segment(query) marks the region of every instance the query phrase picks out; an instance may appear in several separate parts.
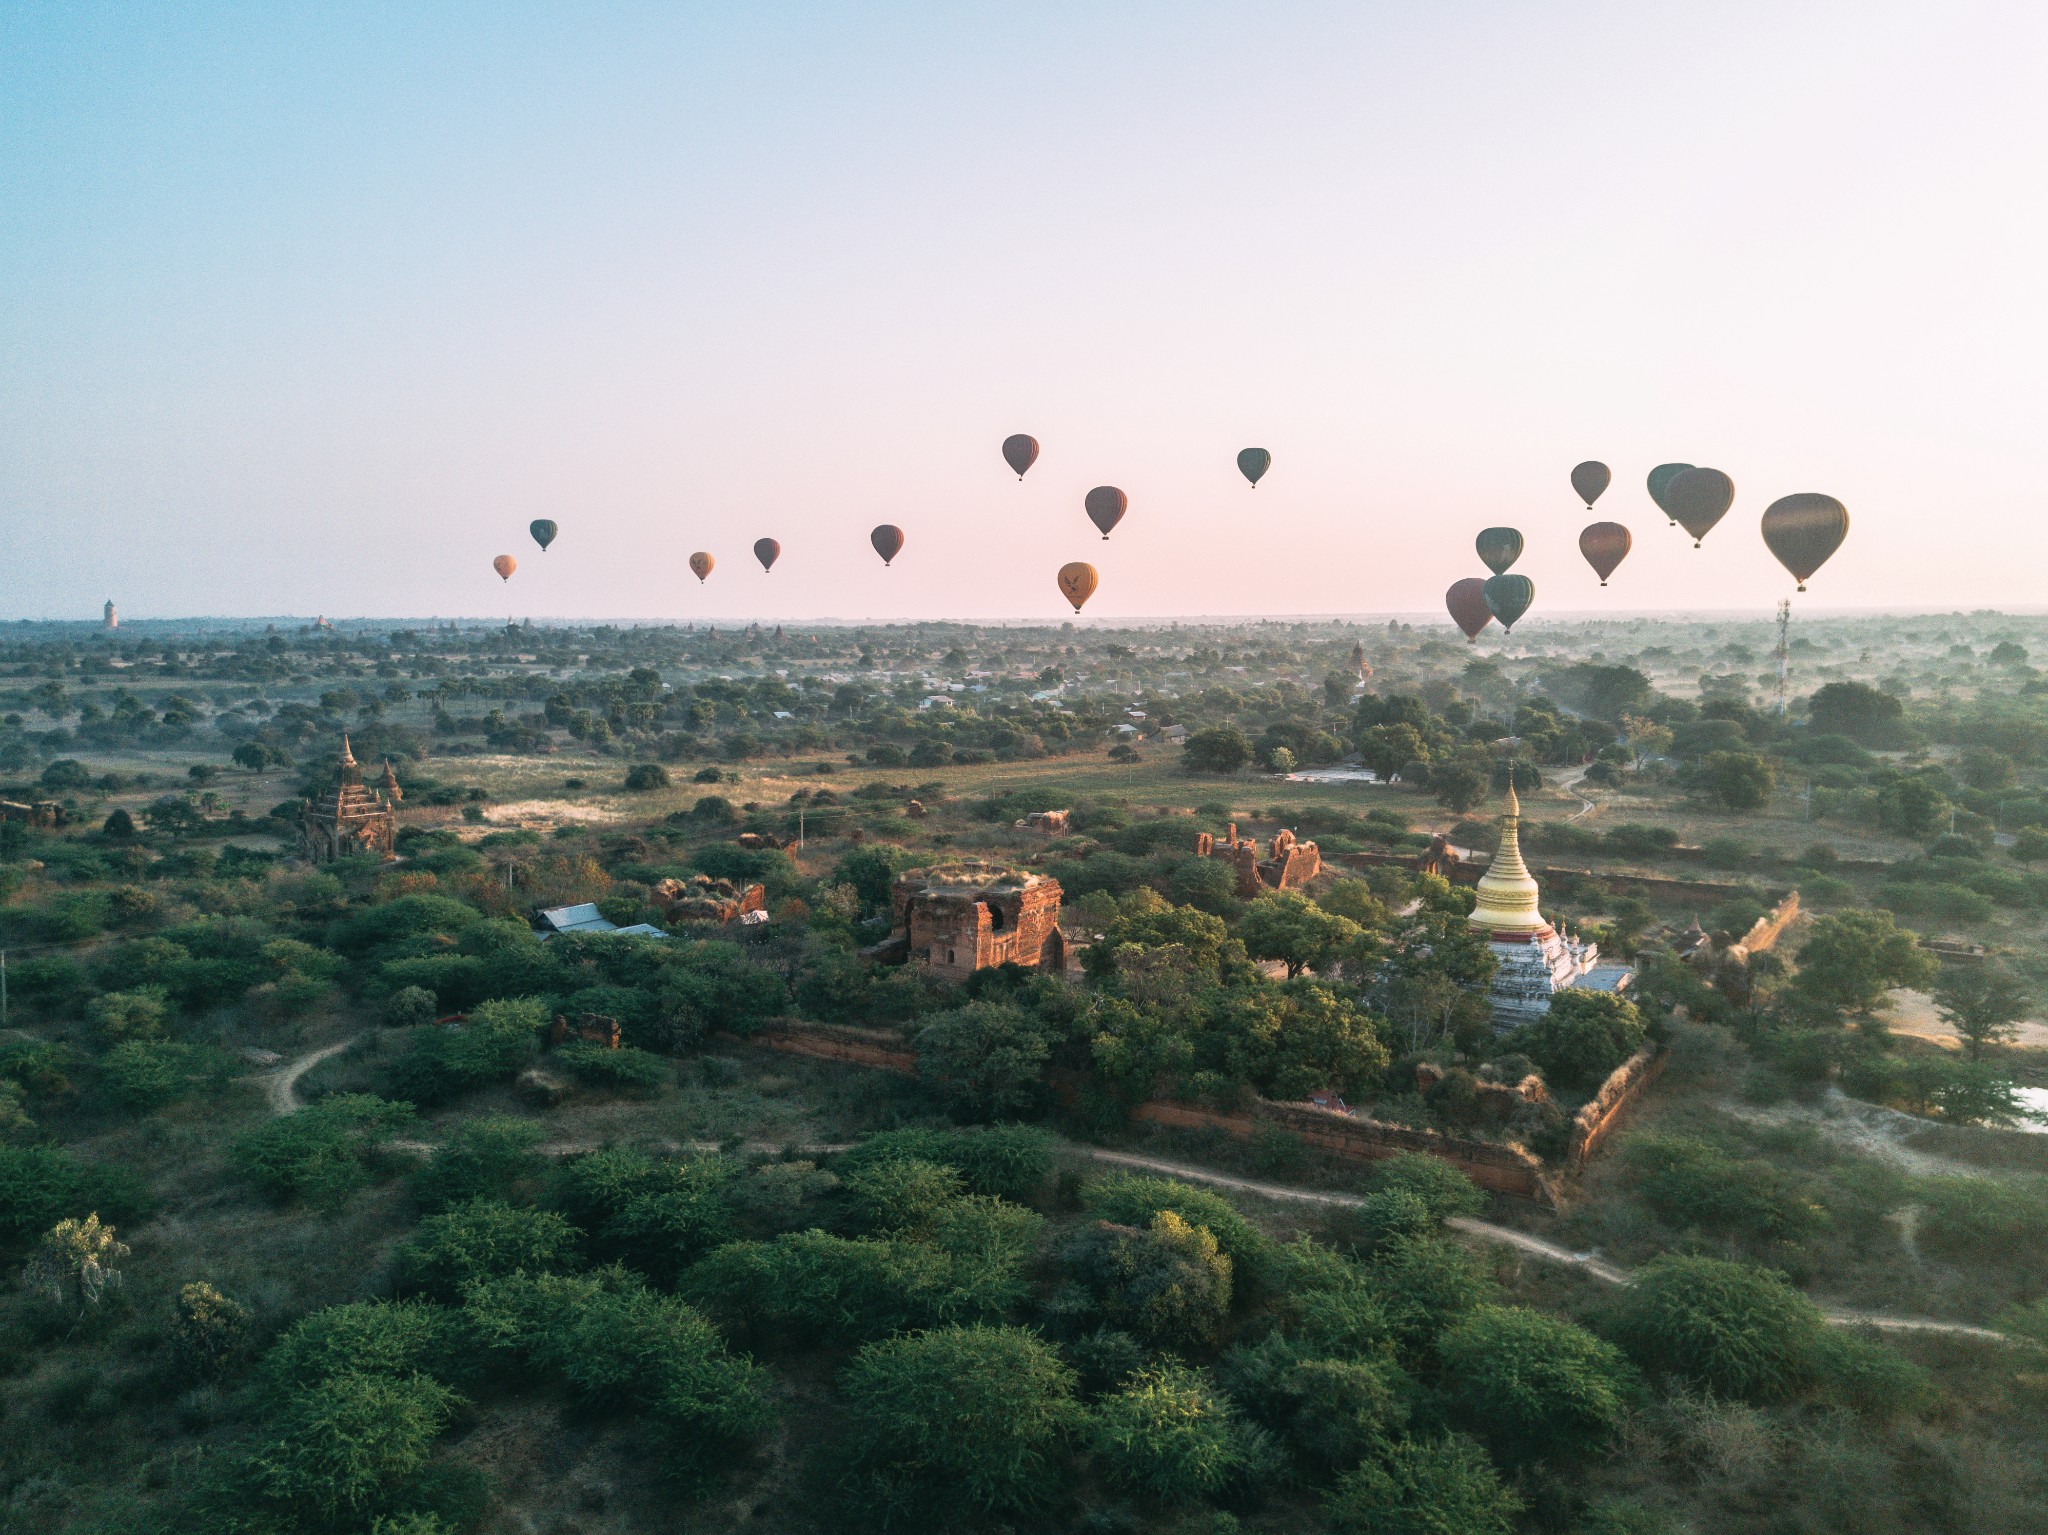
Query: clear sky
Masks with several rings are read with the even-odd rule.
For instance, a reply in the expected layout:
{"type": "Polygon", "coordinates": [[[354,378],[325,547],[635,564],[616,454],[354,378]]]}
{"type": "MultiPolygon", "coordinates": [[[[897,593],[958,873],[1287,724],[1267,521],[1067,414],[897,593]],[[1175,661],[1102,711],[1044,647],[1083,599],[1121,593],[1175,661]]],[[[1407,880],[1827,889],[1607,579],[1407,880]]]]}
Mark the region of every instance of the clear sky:
{"type": "Polygon", "coordinates": [[[1103,574],[1089,617],[1436,609],[1487,523],[1521,527],[1541,611],[1765,607],[1791,588],[1756,534],[1763,505],[1791,490],[1839,495],[1855,527],[1806,600],[1836,606],[2039,604],[2048,541],[2041,439],[2048,398],[2048,8],[2020,3],[1502,3],[658,4],[0,4],[0,618],[88,615],[110,594],[131,614],[1057,617],[1056,567],[1091,558],[1103,574]],[[1648,505],[1642,476],[1666,458],[1725,468],[1736,507],[1698,553],[1648,505]],[[1604,594],[1578,557],[1570,465],[1590,456],[1616,470],[1598,513],[1631,525],[1637,548],[1604,594]],[[1093,484],[1122,485],[1132,511],[1105,545],[1080,510],[1093,484]],[[997,452],[1019,430],[1045,446],[1022,486],[997,452]],[[908,548],[888,571],[866,545],[877,521],[903,526],[908,548]],[[1233,469],[1245,445],[1275,454],[1256,492],[1233,469]],[[546,557],[523,531],[540,515],[563,525],[546,557]],[[763,533],[785,546],[772,577],[748,553],[763,533]],[[702,589],[684,566],[699,547],[720,561],[702,589]],[[487,568],[503,551],[522,562],[509,590],[487,568]]]}

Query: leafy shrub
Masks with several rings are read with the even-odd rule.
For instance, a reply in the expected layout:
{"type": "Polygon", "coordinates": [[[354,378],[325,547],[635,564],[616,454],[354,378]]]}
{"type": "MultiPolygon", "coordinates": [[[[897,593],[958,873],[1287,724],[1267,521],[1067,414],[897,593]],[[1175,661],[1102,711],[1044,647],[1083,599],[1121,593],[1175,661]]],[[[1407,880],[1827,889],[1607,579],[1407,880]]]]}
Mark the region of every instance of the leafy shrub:
{"type": "Polygon", "coordinates": [[[2039,1261],[2048,1254],[2048,1185],[2038,1180],[2012,1184],[1968,1177],[1925,1179],[1916,1186],[1926,1210],[1920,1229],[1922,1241],[1932,1250],[1948,1258],[1978,1262],[2039,1261]]]}
{"type": "Polygon", "coordinates": [[[670,775],[660,763],[637,763],[627,770],[624,781],[625,789],[632,792],[646,792],[669,787],[670,775]]]}
{"type": "Polygon", "coordinates": [[[1055,1142],[1051,1133],[1034,1126],[1007,1125],[956,1129],[912,1128],[872,1134],[841,1158],[839,1165],[846,1174],[886,1161],[917,1160],[949,1167],[959,1173],[969,1191],[1021,1203],[1030,1201],[1043,1187],[1052,1170],[1055,1142]]]}
{"type": "Polygon", "coordinates": [[[419,1105],[433,1105],[492,1082],[508,1080],[533,1057],[548,1016],[543,1003],[536,998],[496,1000],[477,1005],[461,1026],[432,1026],[414,1033],[407,1051],[391,1068],[390,1083],[395,1094],[419,1105]]]}
{"type": "Polygon", "coordinates": [[[1169,1210],[1161,1210],[1144,1229],[1101,1221],[1075,1235],[1060,1252],[1061,1270],[1092,1299],[1093,1310],[1107,1325],[1128,1331],[1164,1349],[1212,1344],[1220,1334],[1232,1301],[1233,1267],[1212,1233],[1169,1210]]]}
{"type": "Polygon", "coordinates": [[[1500,1043],[1500,1049],[1526,1055],[1542,1068],[1547,1082],[1564,1092],[1587,1095],[1596,1091],[1606,1076],[1643,1046],[1648,1030],[1635,1004],[1617,994],[1573,988],[1557,994],[1545,1015],[1512,1031],[1500,1043]]]}
{"type": "Polygon", "coordinates": [[[253,1318],[249,1308],[226,1296],[210,1283],[192,1282],[181,1287],[170,1331],[171,1352],[179,1373],[189,1379],[212,1382],[227,1374],[247,1346],[253,1318]]]}
{"type": "Polygon", "coordinates": [[[461,1403],[452,1389],[424,1375],[393,1376],[343,1372],[288,1392],[273,1410],[266,1435],[251,1458],[264,1492],[281,1503],[304,1505],[326,1519],[367,1514],[381,1503],[394,1483],[424,1470],[436,1439],[461,1403]]]}
{"type": "Polygon", "coordinates": [[[674,1068],[670,1062],[652,1053],[628,1046],[614,1050],[585,1041],[570,1041],[554,1051],[554,1059],[585,1085],[639,1096],[654,1097],[673,1076],[674,1068]]]}
{"type": "Polygon", "coordinates": [[[1086,1441],[1110,1480],[1146,1497],[1168,1503],[1192,1501],[1217,1495],[1246,1468],[1249,1435],[1228,1398],[1215,1391],[1199,1372],[1170,1364],[1143,1371],[1095,1406],[1088,1418],[1086,1441]]]}
{"type": "Polygon", "coordinates": [[[1312,1478],[1322,1480],[1354,1465],[1383,1446],[1387,1431],[1403,1417],[1402,1376],[1387,1357],[1364,1359],[1319,1357],[1311,1344],[1275,1333],[1255,1345],[1239,1347],[1225,1358],[1217,1373],[1231,1396],[1254,1420],[1278,1436],[1312,1478]]]}
{"type": "Polygon", "coordinates": [[[1639,1135],[1629,1139],[1624,1153],[1637,1176],[1639,1196],[1659,1218],[1676,1227],[1698,1226],[1727,1235],[1765,1242],[1799,1242],[1828,1225],[1827,1211],[1804,1186],[1765,1161],[1736,1159],[1710,1143],[1693,1138],[1639,1135]]]}
{"type": "Polygon", "coordinates": [[[456,1300],[469,1283],[519,1273],[557,1273],[575,1266],[579,1233],[559,1214],[479,1198],[426,1218],[394,1255],[393,1270],[400,1288],[434,1298],[456,1300]]]}
{"type": "Polygon", "coordinates": [[[383,1021],[387,1026],[400,1028],[421,1027],[433,1023],[438,1015],[438,1000],[435,992],[419,986],[404,986],[393,992],[385,1001],[383,1007],[383,1021]]]}
{"type": "Polygon", "coordinates": [[[412,1123],[414,1107],[363,1093],[325,1098],[297,1112],[273,1120],[239,1137],[230,1145],[229,1162],[263,1192],[278,1200],[298,1198],[324,1207],[339,1204],[370,1181],[369,1161],[376,1147],[393,1132],[412,1123]]]}
{"type": "Polygon", "coordinates": [[[931,1017],[915,1036],[920,1078],[936,1087],[952,1109],[963,1117],[993,1118],[1035,1107],[1045,1097],[1043,1071],[1051,1052],[1051,1041],[1040,1019],[1013,1003],[974,1001],[931,1017]]]}
{"type": "Polygon", "coordinates": [[[94,1213],[116,1222],[132,1221],[145,1211],[148,1201],[139,1179],[128,1169],[81,1161],[67,1151],[46,1146],[22,1147],[0,1145],[0,1242],[13,1243],[44,1233],[64,1218],[94,1213]]]}
{"type": "Polygon", "coordinates": [[[460,1382],[473,1345],[462,1313],[452,1308],[419,1300],[360,1302],[324,1308],[296,1321],[264,1355],[257,1372],[263,1389],[275,1398],[345,1371],[405,1378],[420,1373],[460,1382]]]}
{"type": "Polygon", "coordinates": [[[551,1165],[532,1149],[547,1136],[542,1124],[509,1116],[494,1115],[466,1119],[451,1127],[426,1164],[409,1179],[414,1199],[426,1213],[433,1213],[483,1197],[511,1203],[531,1203],[551,1165]]]}
{"type": "Polygon", "coordinates": [[[1438,1351],[1453,1408],[1509,1461],[1576,1458],[1600,1451],[1609,1443],[1623,1418],[1630,1371],[1616,1348],[1570,1322],[1522,1307],[1482,1306],[1469,1314],[1439,1340],[1438,1351]]]}
{"type": "Polygon", "coordinates": [[[1342,1479],[1323,1505],[1334,1527],[1346,1535],[1512,1535],[1524,1504],[1501,1482],[1480,1446],[1459,1436],[1433,1440],[1405,1440],[1390,1444],[1382,1455],[1367,1460],[1342,1479]]]}
{"type": "Polygon", "coordinates": [[[1819,1368],[1818,1348],[1826,1323],[1814,1304],[1773,1271],[1711,1258],[1663,1254],[1639,1270],[1611,1310],[1608,1331],[1635,1362],[1652,1373],[1681,1376],[1724,1396],[1761,1403],[1794,1395],[1813,1384],[1819,1368]]]}
{"type": "Polygon", "coordinates": [[[873,1343],[862,1349],[841,1377],[841,1395],[849,1416],[853,1459],[841,1484],[850,1501],[878,1523],[940,1529],[964,1521],[1023,1514],[1051,1503],[1061,1487],[1058,1454],[1083,1421],[1073,1397],[1073,1375],[1048,1346],[1031,1334],[1015,1328],[959,1326],[873,1343]]]}
{"type": "Polygon", "coordinates": [[[562,1168],[556,1198],[570,1221],[591,1235],[594,1250],[604,1258],[621,1260],[667,1281],[689,1264],[738,1234],[734,1190],[740,1169],[719,1157],[670,1162],[628,1149],[608,1149],[574,1159],[562,1168]]]}
{"type": "Polygon", "coordinates": [[[217,1088],[226,1082],[227,1066],[218,1053],[202,1047],[165,1041],[130,1039],[112,1048],[98,1061],[101,1078],[111,1095],[124,1106],[136,1112],[145,1112],[172,1103],[206,1086],[217,1088]]]}
{"type": "Polygon", "coordinates": [[[1094,1181],[1084,1188],[1081,1199],[1088,1210],[1105,1221],[1146,1228],[1161,1212],[1171,1211],[1189,1224],[1208,1229],[1241,1275],[1259,1272],[1269,1249],[1268,1241],[1227,1199],[1213,1192],[1167,1178],[1119,1173],[1094,1181]]]}

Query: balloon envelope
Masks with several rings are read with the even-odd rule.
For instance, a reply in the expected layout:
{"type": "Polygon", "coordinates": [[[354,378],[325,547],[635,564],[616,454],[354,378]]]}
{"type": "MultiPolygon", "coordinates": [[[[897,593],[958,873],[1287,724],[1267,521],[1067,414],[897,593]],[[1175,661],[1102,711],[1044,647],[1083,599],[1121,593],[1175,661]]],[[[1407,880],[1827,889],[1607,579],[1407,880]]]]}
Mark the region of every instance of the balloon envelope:
{"type": "Polygon", "coordinates": [[[558,524],[552,520],[546,519],[537,519],[530,523],[530,534],[545,553],[558,534],[558,524]]]}
{"type": "Polygon", "coordinates": [[[1845,541],[1850,518],[1843,504],[1834,497],[1818,493],[1797,493],[1773,501],[1762,517],[1762,536],[1773,554],[1795,577],[1799,591],[1806,591],[1805,583],[1845,541]]]}
{"type": "Polygon", "coordinates": [[[1483,596],[1488,609],[1508,630],[1525,613],[1533,602],[1535,593],[1533,583],[1528,577],[1517,574],[1497,574],[1484,583],[1483,596]]]}
{"type": "Polygon", "coordinates": [[[709,552],[699,551],[690,555],[688,562],[690,568],[702,584],[715,565],[715,560],[709,552]]]}
{"type": "Polygon", "coordinates": [[[1505,527],[1483,529],[1475,541],[1475,547],[1482,562],[1497,575],[1506,572],[1516,561],[1523,551],[1524,541],[1518,530],[1505,527]]]}
{"type": "Polygon", "coordinates": [[[1676,519],[1671,514],[1665,499],[1666,488],[1676,475],[1690,469],[1695,466],[1682,463],[1660,464],[1651,470],[1647,478],[1647,485],[1652,501],[1665,512],[1675,526],[1676,519]]]}
{"type": "Polygon", "coordinates": [[[1475,641],[1478,635],[1492,620],[1492,614],[1486,603],[1484,592],[1485,582],[1478,578],[1466,578],[1453,583],[1446,593],[1446,605],[1450,615],[1469,641],[1475,641]]]}
{"type": "Polygon", "coordinates": [[[1099,486],[1088,492],[1084,503],[1087,514],[1101,532],[1105,540],[1125,514],[1129,501],[1124,492],[1114,486],[1099,486]]]}
{"type": "Polygon", "coordinates": [[[753,547],[756,556],[765,572],[771,570],[780,553],[780,543],[771,538],[763,538],[756,541],[753,547]]]}
{"type": "Polygon", "coordinates": [[[1606,464],[1596,461],[1584,461],[1571,470],[1570,479],[1573,488],[1589,509],[1611,483],[1611,472],[1606,464]]]}
{"type": "Polygon", "coordinates": [[[500,575],[501,579],[509,581],[510,576],[517,570],[517,562],[511,555],[501,555],[494,558],[492,565],[496,573],[500,575]]]}
{"type": "Polygon", "coordinates": [[[1237,466],[1254,487],[1270,467],[1272,456],[1269,451],[1262,448],[1246,448],[1237,455],[1237,466]]]}
{"type": "Polygon", "coordinates": [[[1689,468],[1672,477],[1664,488],[1665,508],[1695,539],[1695,547],[1730,508],[1735,492],[1732,480],[1723,472],[1709,468],[1689,468]]]}
{"type": "Polygon", "coordinates": [[[871,533],[871,543],[887,566],[904,546],[904,535],[899,528],[887,524],[875,527],[871,533]]]}
{"type": "Polygon", "coordinates": [[[1598,575],[1602,586],[1606,585],[1609,577],[1631,550],[1633,536],[1624,525],[1613,522],[1596,522],[1583,529],[1579,539],[1580,552],[1598,575]]]}
{"type": "Polygon", "coordinates": [[[1005,439],[1002,445],[1002,452],[1004,459],[1021,480],[1026,472],[1034,463],[1039,453],[1039,445],[1035,438],[1025,434],[1015,434],[1005,439]]]}
{"type": "Polygon", "coordinates": [[[1082,562],[1072,562],[1063,566],[1058,573],[1057,580],[1060,591],[1078,613],[1093,594],[1098,584],[1098,574],[1092,565],[1082,562]]]}

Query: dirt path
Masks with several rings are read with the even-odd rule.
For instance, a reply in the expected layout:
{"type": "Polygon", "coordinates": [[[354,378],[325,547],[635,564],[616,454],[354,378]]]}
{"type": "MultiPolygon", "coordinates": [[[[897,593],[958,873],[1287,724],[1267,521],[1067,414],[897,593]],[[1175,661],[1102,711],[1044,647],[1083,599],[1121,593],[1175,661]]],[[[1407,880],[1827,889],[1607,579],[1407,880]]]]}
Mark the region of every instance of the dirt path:
{"type": "Polygon", "coordinates": [[[288,1114],[304,1107],[296,1093],[297,1084],[304,1075],[320,1062],[340,1053],[356,1042],[359,1035],[321,1047],[295,1058],[270,1072],[261,1074],[254,1079],[262,1083],[273,1113],[288,1114]]]}
{"type": "Polygon", "coordinates": [[[1581,766],[1554,781],[1554,787],[1578,799],[1582,808],[1565,819],[1569,821],[1577,821],[1599,809],[1598,803],[1584,795],[1579,786],[1585,775],[1586,767],[1581,766]]]}
{"type": "MultiPolygon", "coordinates": [[[[1295,1188],[1238,1177],[1192,1165],[1092,1148],[1080,1148],[1094,1160],[1154,1172],[1273,1199],[1355,1208],[1363,1202],[1360,1196],[1295,1188]]],[[[1506,1245],[1543,1260],[1574,1266],[1609,1284],[1627,1284],[1632,1278],[1631,1271],[1607,1262],[1590,1252],[1579,1252],[1514,1229],[1466,1217],[1452,1217],[1447,1225],[1463,1234],[1506,1245]]],[[[1939,1333],[2009,1343],[2021,1341],[1993,1329],[1972,1324],[1869,1312],[1823,1305],[1821,1309],[1828,1320],[1838,1325],[1867,1326],[1884,1330],[1939,1333]]]]}

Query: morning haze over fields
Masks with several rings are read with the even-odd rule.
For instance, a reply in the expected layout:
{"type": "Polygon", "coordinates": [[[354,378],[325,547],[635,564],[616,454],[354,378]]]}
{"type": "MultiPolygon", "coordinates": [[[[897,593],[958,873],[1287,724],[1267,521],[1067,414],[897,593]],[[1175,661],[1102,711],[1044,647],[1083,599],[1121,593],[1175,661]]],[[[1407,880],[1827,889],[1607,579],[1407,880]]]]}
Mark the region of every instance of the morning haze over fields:
{"type": "Polygon", "coordinates": [[[2039,606],[2042,305],[2045,21],[2019,5],[806,7],[389,5],[321,13],[229,6],[0,8],[0,912],[0,1535],[779,1535],[892,1530],[1420,1535],[2024,1532],[2048,1529],[2048,619],[2039,606]]]}

